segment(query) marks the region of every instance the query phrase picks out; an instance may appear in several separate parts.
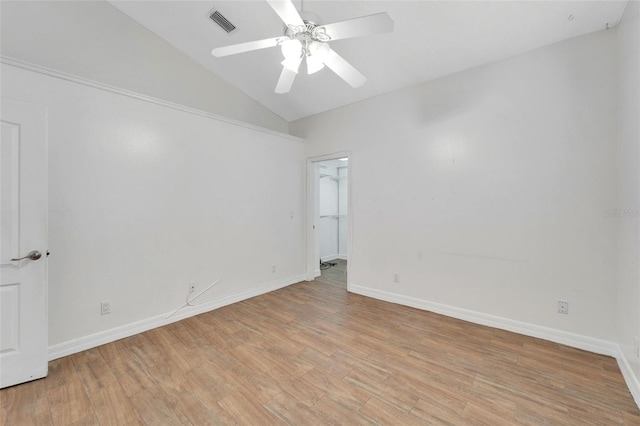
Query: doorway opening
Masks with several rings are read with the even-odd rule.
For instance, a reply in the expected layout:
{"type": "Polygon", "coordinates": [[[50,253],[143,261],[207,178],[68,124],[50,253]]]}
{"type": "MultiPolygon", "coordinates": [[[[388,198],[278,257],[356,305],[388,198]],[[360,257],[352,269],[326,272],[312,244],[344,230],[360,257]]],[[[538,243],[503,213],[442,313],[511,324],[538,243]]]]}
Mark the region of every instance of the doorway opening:
{"type": "Polygon", "coordinates": [[[310,158],[308,162],[308,194],[307,203],[308,211],[307,272],[306,280],[310,281],[318,277],[349,287],[348,273],[351,248],[350,239],[351,232],[350,185],[350,153],[344,152],[326,156],[310,158]]]}
{"type": "Polygon", "coordinates": [[[346,276],[348,256],[347,228],[348,208],[347,202],[348,196],[348,157],[339,159],[324,161],[317,163],[319,168],[319,214],[317,232],[320,247],[319,260],[320,269],[322,277],[346,284],[346,276]]]}

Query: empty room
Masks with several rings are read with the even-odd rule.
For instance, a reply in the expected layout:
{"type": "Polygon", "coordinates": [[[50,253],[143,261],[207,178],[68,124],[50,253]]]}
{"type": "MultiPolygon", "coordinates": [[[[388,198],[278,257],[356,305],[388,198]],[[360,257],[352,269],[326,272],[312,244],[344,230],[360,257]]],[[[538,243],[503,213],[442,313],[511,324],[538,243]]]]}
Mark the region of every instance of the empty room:
{"type": "Polygon", "coordinates": [[[640,2],[635,0],[572,1],[282,0],[188,1],[0,1],[1,190],[0,229],[0,425],[265,425],[269,424],[640,425],[640,2]]]}

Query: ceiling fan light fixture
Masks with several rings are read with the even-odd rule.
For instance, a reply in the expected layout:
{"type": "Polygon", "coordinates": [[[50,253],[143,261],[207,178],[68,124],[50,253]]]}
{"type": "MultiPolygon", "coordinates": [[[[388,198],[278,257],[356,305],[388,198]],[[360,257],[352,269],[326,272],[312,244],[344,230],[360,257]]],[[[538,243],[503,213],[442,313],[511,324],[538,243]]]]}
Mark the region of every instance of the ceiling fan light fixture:
{"type": "Polygon", "coordinates": [[[324,58],[319,55],[308,54],[306,58],[307,72],[310,75],[315,73],[319,71],[324,68],[324,58]]]}
{"type": "Polygon", "coordinates": [[[321,60],[315,56],[311,55],[306,56],[307,73],[310,75],[315,73],[319,71],[323,68],[324,68],[324,64],[322,60],[321,60]]]}
{"type": "Polygon", "coordinates": [[[297,74],[299,69],[300,64],[302,60],[303,59],[299,57],[297,58],[285,58],[281,63],[281,65],[291,71],[297,74]]]}
{"type": "Polygon", "coordinates": [[[316,41],[312,41],[309,45],[308,50],[309,55],[316,57],[323,62],[325,60],[329,52],[330,48],[328,43],[316,41]]]}
{"type": "Polygon", "coordinates": [[[292,59],[296,59],[301,57],[303,49],[302,48],[302,44],[299,40],[295,39],[289,39],[281,43],[281,50],[285,60],[292,59]]]}
{"type": "Polygon", "coordinates": [[[307,51],[307,68],[308,74],[312,74],[324,68],[324,61],[328,54],[330,49],[328,44],[323,42],[316,41],[312,41],[309,45],[307,51]]]}

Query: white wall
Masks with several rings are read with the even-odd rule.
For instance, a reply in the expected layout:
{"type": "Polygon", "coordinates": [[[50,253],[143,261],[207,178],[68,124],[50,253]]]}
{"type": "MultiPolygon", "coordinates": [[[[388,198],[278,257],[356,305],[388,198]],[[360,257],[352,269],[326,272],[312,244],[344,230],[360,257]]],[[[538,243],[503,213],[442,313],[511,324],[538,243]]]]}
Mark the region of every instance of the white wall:
{"type": "MultiPolygon", "coordinates": [[[[617,230],[617,251],[618,255],[617,272],[617,300],[616,313],[618,341],[635,374],[636,382],[640,381],[640,361],[634,353],[634,336],[640,337],[640,180],[640,65],[640,4],[636,1],[629,1],[621,22],[617,30],[618,42],[618,95],[619,99],[618,108],[619,119],[618,124],[618,160],[617,203],[610,220],[615,223],[617,230]]],[[[635,396],[640,401],[640,393],[635,396]]]]}
{"type": "Polygon", "coordinates": [[[213,119],[9,66],[2,65],[2,96],[48,106],[49,186],[49,342],[54,346],[74,341],[168,313],[185,302],[188,282],[195,281],[201,289],[221,277],[221,282],[197,302],[229,300],[301,280],[304,269],[304,144],[291,137],[234,125],[213,119]],[[101,316],[99,307],[103,300],[112,301],[112,314],[101,316]]]}
{"type": "Polygon", "coordinates": [[[105,1],[0,1],[1,53],[6,56],[62,71],[75,75],[206,111],[226,117],[283,132],[288,132],[288,123],[280,117],[203,67],[105,1]]]}
{"type": "Polygon", "coordinates": [[[612,339],[614,324],[612,314],[615,304],[615,223],[603,213],[615,204],[616,124],[616,31],[605,31],[580,37],[491,64],[290,123],[290,132],[307,139],[307,157],[350,150],[353,227],[350,278],[353,289],[382,291],[419,301],[426,301],[595,338],[612,339]],[[556,314],[557,299],[568,300],[570,315],[556,314]],[[393,284],[393,273],[400,273],[400,284],[393,284]]]}

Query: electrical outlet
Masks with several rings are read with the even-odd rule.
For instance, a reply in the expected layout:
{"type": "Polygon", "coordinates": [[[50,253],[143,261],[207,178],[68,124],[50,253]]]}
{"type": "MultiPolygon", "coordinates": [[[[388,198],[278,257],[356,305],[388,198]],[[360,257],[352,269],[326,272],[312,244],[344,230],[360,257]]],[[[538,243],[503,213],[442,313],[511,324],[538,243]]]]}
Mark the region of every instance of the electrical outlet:
{"type": "Polygon", "coordinates": [[[563,300],[558,300],[557,305],[557,312],[561,314],[568,314],[568,302],[563,300]]]}
{"type": "Polygon", "coordinates": [[[111,301],[102,301],[100,307],[101,305],[101,315],[110,314],[111,312],[111,301]]]}
{"type": "Polygon", "coordinates": [[[276,266],[275,264],[271,266],[271,272],[274,273],[276,272],[276,266]]]}
{"type": "Polygon", "coordinates": [[[394,273],[393,279],[394,283],[399,283],[400,281],[400,275],[398,273],[394,273]]]}
{"type": "Polygon", "coordinates": [[[637,335],[635,338],[635,346],[634,351],[636,358],[640,358],[640,339],[637,335]]]}

